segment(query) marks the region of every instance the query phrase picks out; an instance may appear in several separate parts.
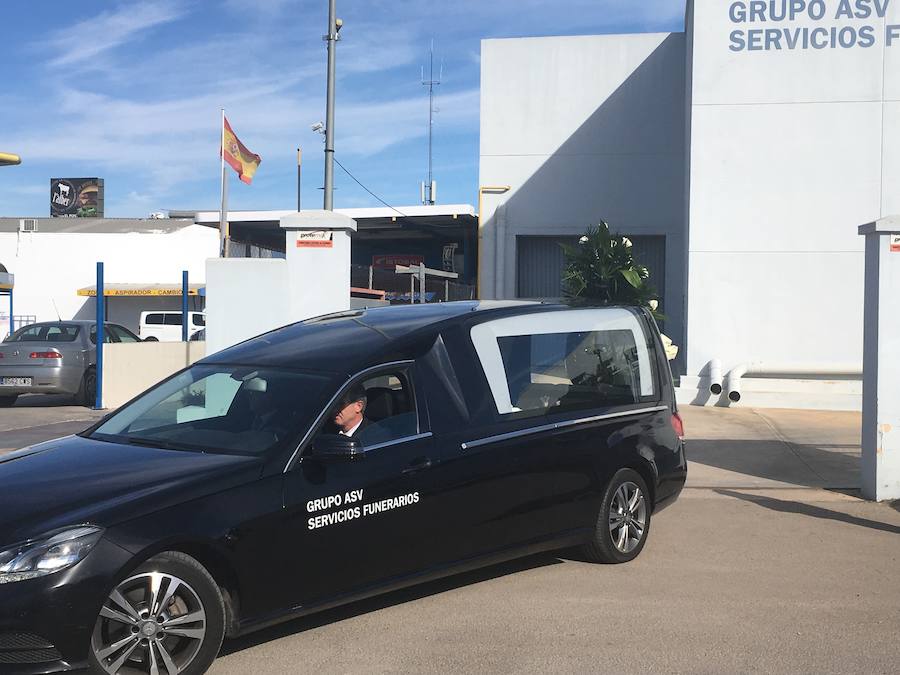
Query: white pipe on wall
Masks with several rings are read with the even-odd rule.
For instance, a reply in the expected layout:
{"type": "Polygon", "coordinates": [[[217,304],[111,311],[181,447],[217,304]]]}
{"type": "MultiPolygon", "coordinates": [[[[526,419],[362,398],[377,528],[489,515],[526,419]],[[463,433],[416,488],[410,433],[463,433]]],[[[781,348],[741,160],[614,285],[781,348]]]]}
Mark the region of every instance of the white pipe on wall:
{"type": "Polygon", "coordinates": [[[506,232],[505,205],[501,204],[496,209],[494,213],[495,243],[495,299],[503,299],[506,297],[505,290],[506,283],[505,274],[506,244],[506,232]]]}
{"type": "Polygon", "coordinates": [[[784,364],[760,362],[750,362],[737,365],[728,374],[725,380],[725,389],[728,393],[729,400],[733,402],[739,402],[742,396],[741,391],[741,379],[745,374],[780,376],[790,375],[812,377],[862,377],[862,365],[858,363],[822,363],[784,364]]]}
{"type": "Polygon", "coordinates": [[[708,370],[710,379],[709,392],[715,395],[720,395],[723,388],[723,379],[721,367],[721,363],[719,359],[714,359],[709,362],[708,370]]]}

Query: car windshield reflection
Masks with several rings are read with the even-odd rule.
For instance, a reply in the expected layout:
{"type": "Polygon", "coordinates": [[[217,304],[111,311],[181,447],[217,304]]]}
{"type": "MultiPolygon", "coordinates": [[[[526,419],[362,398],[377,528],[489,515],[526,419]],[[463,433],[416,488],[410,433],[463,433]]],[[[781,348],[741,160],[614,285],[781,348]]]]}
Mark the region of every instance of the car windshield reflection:
{"type": "Polygon", "coordinates": [[[290,370],[220,365],[197,365],[161,384],[113,415],[88,434],[91,439],[175,450],[248,454],[258,455],[295,437],[311,423],[328,377],[290,370]]]}

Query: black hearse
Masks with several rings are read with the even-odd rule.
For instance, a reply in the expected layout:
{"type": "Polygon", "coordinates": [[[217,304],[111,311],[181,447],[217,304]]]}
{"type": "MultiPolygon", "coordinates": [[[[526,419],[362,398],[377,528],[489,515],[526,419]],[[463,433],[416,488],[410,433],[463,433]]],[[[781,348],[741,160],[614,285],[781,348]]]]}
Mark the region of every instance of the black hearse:
{"type": "Polygon", "coordinates": [[[339,313],[286,326],[208,357],[154,387],[81,434],[33,446],[0,458],[0,671],[46,673],[90,666],[99,672],[202,673],[213,661],[224,638],[365,596],[541,550],[580,545],[590,560],[621,563],[636,558],[647,540],[652,512],[679,495],[687,473],[670,372],[655,324],[647,312],[636,308],[574,308],[534,303],[463,302],[339,313]]]}

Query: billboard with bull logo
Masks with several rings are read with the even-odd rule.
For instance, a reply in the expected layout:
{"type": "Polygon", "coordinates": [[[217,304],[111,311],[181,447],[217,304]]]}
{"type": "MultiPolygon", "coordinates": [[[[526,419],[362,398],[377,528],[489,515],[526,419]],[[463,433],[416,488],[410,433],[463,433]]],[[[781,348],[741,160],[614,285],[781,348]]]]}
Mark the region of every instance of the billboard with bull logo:
{"type": "Polygon", "coordinates": [[[51,217],[104,217],[104,180],[100,178],[52,178],[50,184],[51,217]]]}

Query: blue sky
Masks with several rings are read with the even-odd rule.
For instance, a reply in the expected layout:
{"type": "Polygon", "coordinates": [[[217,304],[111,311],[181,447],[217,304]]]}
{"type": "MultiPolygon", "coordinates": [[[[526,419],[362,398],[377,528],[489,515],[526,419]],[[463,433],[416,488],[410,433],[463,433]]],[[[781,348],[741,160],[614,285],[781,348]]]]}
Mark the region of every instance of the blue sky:
{"type": "MultiPolygon", "coordinates": [[[[251,187],[230,178],[230,209],[293,208],[296,203],[296,147],[304,148],[304,207],[321,208],[323,143],[309,125],[324,120],[326,0],[151,0],[128,2],[80,0],[4,0],[4,38],[0,43],[0,150],[22,154],[22,166],[0,168],[0,216],[48,216],[50,177],[105,177],[107,217],[140,217],[165,209],[217,209],[219,197],[219,110],[223,106],[237,135],[264,159],[251,187]]],[[[481,38],[683,30],[683,0],[338,0],[338,14],[344,21],[337,59],[336,157],[369,188],[392,205],[416,204],[426,169],[427,93],[420,83],[421,67],[427,63],[429,44],[434,39],[436,61],[443,61],[443,82],[438,88],[434,169],[440,203],[474,203],[478,182],[479,66],[481,38]]],[[[353,207],[379,204],[336,167],[336,207],[353,207]]]]}

